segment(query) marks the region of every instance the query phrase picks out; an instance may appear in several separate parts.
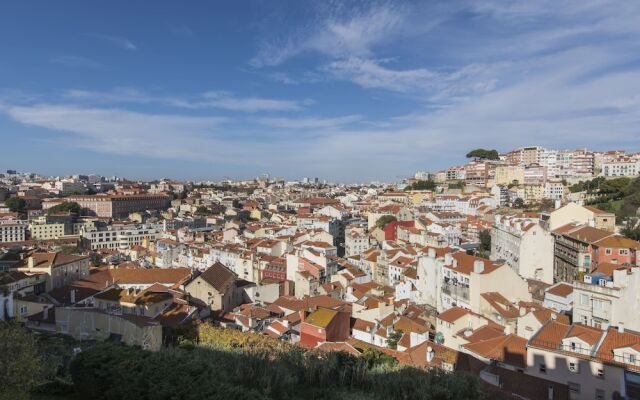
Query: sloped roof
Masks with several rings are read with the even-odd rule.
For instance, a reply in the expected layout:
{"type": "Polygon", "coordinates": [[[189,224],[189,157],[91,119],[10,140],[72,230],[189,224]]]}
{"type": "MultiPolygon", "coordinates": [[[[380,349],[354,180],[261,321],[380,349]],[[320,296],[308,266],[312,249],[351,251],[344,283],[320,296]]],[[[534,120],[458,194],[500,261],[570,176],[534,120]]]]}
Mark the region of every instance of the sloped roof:
{"type": "Polygon", "coordinates": [[[203,280],[209,284],[214,288],[220,293],[225,293],[234,283],[237,277],[235,273],[230,270],[221,263],[217,262],[210,267],[205,270],[200,276],[203,280]]]}
{"type": "Polygon", "coordinates": [[[526,367],[527,349],[527,340],[512,334],[473,343],[462,345],[469,351],[487,359],[500,361],[518,367],[526,367]]]}
{"type": "Polygon", "coordinates": [[[308,316],[307,317],[304,322],[321,328],[326,328],[331,322],[338,313],[338,311],[331,309],[320,307],[315,311],[308,316]]]}

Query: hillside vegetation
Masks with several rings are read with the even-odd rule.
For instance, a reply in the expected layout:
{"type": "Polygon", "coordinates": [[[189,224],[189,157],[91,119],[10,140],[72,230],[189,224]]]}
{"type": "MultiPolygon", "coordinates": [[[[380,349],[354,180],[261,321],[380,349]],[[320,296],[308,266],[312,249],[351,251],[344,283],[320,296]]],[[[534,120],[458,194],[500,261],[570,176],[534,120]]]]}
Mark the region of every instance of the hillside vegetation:
{"type": "Polygon", "coordinates": [[[589,204],[605,211],[614,212],[619,220],[635,216],[640,205],[640,178],[630,178],[624,177],[607,180],[601,177],[589,181],[581,182],[570,187],[571,192],[585,191],[588,194],[596,196],[595,199],[590,201],[589,204]]]}
{"type": "Polygon", "coordinates": [[[158,352],[150,352],[114,344],[103,344],[82,352],[72,361],[70,370],[78,397],[97,400],[130,398],[151,399],[392,399],[478,399],[486,398],[476,377],[465,374],[451,374],[436,370],[428,371],[407,367],[399,367],[392,358],[369,351],[360,358],[341,352],[325,353],[307,350],[263,336],[219,329],[202,324],[199,330],[199,344],[187,343],[175,348],[166,348],[158,352]]]}

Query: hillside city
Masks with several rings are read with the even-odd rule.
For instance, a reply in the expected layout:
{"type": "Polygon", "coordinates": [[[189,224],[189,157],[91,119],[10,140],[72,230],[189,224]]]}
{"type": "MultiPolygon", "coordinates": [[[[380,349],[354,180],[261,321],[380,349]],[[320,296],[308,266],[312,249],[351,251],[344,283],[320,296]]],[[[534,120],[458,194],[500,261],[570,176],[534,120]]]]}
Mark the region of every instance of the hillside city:
{"type": "Polygon", "coordinates": [[[357,359],[374,355],[398,366],[472,377],[482,391],[503,398],[534,399],[640,399],[640,154],[617,150],[562,150],[531,146],[502,153],[489,149],[474,149],[467,154],[468,163],[436,171],[420,171],[395,183],[339,184],[314,177],[291,181],[265,174],[253,179],[191,182],[168,179],[145,181],[82,174],[58,177],[8,170],[0,174],[0,320],[22,327],[41,342],[58,338],[72,344],[65,359],[86,357],[100,343],[120,344],[143,354],[161,353],[170,347],[198,346],[204,331],[317,354],[345,353],[357,359]]]}

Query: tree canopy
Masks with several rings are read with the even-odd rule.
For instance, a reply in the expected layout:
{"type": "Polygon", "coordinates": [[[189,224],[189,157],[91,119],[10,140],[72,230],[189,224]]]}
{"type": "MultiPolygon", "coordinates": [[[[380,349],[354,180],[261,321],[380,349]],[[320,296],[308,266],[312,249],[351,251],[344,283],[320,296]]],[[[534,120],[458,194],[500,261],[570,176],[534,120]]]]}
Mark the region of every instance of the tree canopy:
{"type": "Polygon", "coordinates": [[[75,202],[65,201],[52,207],[47,210],[47,214],[50,215],[58,213],[66,213],[68,212],[80,215],[81,210],[81,206],[75,202]]]}
{"type": "Polygon", "coordinates": [[[468,158],[474,158],[492,160],[499,160],[499,154],[496,150],[492,149],[491,150],[487,149],[478,148],[471,151],[465,156],[468,158]]]}
{"type": "Polygon", "coordinates": [[[205,206],[198,206],[194,214],[199,215],[206,216],[211,214],[211,211],[205,206]]]}
{"type": "Polygon", "coordinates": [[[433,190],[437,187],[436,186],[435,182],[431,180],[420,180],[416,182],[414,182],[406,187],[405,190],[433,190]]]}
{"type": "Polygon", "coordinates": [[[39,355],[36,341],[33,335],[24,328],[15,323],[7,323],[0,320],[0,399],[28,399],[30,391],[41,381],[42,375],[42,361],[39,355]]]}
{"type": "Polygon", "coordinates": [[[381,229],[383,229],[387,224],[398,220],[397,219],[396,217],[391,215],[385,215],[381,217],[376,221],[376,226],[381,229]]]}
{"type": "Polygon", "coordinates": [[[24,212],[26,203],[25,203],[24,199],[17,197],[12,197],[4,201],[5,206],[8,207],[11,212],[24,212]]]}

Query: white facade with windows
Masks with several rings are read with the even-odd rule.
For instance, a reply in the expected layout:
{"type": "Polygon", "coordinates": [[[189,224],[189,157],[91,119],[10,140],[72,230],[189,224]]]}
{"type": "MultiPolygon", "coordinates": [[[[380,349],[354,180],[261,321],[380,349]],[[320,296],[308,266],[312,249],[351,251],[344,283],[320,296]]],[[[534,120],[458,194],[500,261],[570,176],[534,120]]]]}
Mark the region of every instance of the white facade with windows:
{"type": "Polygon", "coordinates": [[[14,220],[8,221],[0,221],[0,242],[17,242],[26,240],[26,232],[27,228],[26,225],[21,223],[14,220]]]}

